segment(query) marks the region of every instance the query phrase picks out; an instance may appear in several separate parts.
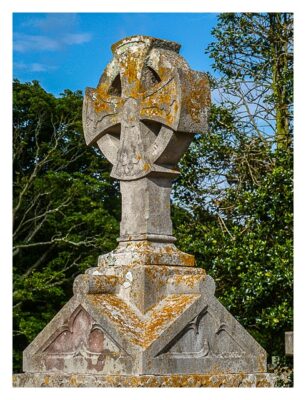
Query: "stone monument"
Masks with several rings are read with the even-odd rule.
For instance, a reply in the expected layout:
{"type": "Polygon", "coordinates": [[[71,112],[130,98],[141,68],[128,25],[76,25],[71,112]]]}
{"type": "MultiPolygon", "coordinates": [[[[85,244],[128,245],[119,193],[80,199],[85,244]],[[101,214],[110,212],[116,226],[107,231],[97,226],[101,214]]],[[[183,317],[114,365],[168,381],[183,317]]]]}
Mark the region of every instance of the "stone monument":
{"type": "Polygon", "coordinates": [[[169,41],[143,36],[132,36],[112,45],[113,58],[106,68],[96,89],[87,88],[84,101],[83,114],[84,133],[87,145],[97,145],[112,165],[111,177],[119,180],[122,199],[122,214],[118,247],[111,253],[99,256],[97,265],[76,278],[74,282],[74,296],[25,350],[23,362],[24,374],[14,375],[15,386],[270,386],[274,383],[266,370],[266,352],[219,302],[214,296],[215,282],[202,269],[196,268],[194,257],[176,249],[170,214],[170,195],[172,182],[179,174],[177,165],[196,133],[206,134],[210,100],[209,80],[204,73],[193,71],[179,54],[180,45],[169,41]]]}

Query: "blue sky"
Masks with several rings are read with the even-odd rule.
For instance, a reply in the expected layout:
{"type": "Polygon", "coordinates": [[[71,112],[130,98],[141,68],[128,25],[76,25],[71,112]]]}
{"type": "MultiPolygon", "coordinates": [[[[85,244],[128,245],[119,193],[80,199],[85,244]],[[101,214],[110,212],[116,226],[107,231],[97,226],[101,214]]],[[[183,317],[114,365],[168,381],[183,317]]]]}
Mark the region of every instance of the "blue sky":
{"type": "Polygon", "coordinates": [[[203,51],[212,40],[211,31],[217,21],[217,14],[211,13],[13,13],[13,76],[23,82],[35,79],[49,92],[59,95],[64,89],[83,90],[87,86],[95,87],[103,70],[112,57],[110,48],[112,44],[124,37],[137,34],[147,35],[175,41],[182,45],[181,52],[193,69],[212,72],[211,66],[212,62],[203,51]]]}

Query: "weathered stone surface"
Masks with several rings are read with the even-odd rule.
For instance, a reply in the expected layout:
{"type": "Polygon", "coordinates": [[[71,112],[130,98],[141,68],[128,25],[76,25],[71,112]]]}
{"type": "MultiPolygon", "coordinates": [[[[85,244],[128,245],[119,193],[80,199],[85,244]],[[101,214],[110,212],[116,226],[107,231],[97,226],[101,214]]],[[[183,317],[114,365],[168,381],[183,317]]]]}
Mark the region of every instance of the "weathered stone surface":
{"type": "Polygon", "coordinates": [[[294,352],[294,347],[293,342],[294,344],[293,332],[291,331],[289,332],[285,332],[285,354],[289,356],[293,356],[294,352]]]}
{"type": "Polygon", "coordinates": [[[214,296],[215,282],[201,269],[196,268],[194,256],[179,251],[174,244],[170,214],[170,200],[171,182],[178,175],[177,164],[196,132],[206,133],[209,104],[209,89],[206,75],[189,69],[188,65],[178,54],[179,44],[142,36],[123,39],[112,47],[114,57],[102,76],[97,89],[88,89],[84,102],[84,131],[87,144],[97,144],[113,165],[112,176],[120,180],[122,199],[122,215],[119,244],[115,250],[99,257],[97,266],[90,268],[74,282],[74,296],[25,350],[23,367],[26,374],[15,376],[15,384],[21,386],[202,386],[271,386],[273,378],[266,374],[266,352],[222,305],[214,296]]]}
{"type": "Polygon", "coordinates": [[[113,251],[99,257],[97,267],[88,269],[87,273],[93,274],[96,271],[104,270],[104,267],[110,266],[119,267],[128,266],[130,267],[138,265],[163,265],[170,266],[191,267],[195,267],[195,260],[194,256],[183,252],[176,248],[175,244],[161,242],[161,243],[146,241],[128,241],[126,242],[120,242],[119,246],[113,251]]]}
{"type": "Polygon", "coordinates": [[[178,375],[153,375],[129,376],[107,375],[103,376],[95,374],[68,374],[27,373],[23,374],[15,374],[13,377],[13,386],[16,387],[148,387],[220,387],[273,387],[275,383],[275,375],[266,373],[248,374],[216,374],[208,375],[200,374],[178,375]]]}
{"type": "Polygon", "coordinates": [[[29,346],[24,353],[24,370],[28,372],[57,372],[135,375],[148,374],[232,373],[243,373],[266,372],[266,353],[256,342],[214,297],[214,282],[203,270],[195,268],[160,266],[138,266],[122,268],[105,267],[104,275],[87,275],[79,276],[74,286],[75,295],[29,346]]]}

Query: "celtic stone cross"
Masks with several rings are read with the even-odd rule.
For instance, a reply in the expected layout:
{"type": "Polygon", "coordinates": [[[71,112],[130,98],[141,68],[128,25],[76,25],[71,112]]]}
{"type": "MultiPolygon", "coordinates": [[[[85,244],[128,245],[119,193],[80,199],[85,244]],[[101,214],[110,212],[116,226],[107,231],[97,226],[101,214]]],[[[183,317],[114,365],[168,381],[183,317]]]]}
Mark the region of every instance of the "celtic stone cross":
{"type": "Polygon", "coordinates": [[[96,144],[112,164],[112,176],[120,181],[122,200],[122,215],[119,243],[116,249],[99,257],[97,265],[74,278],[73,296],[25,350],[23,364],[25,386],[33,386],[30,382],[40,382],[40,386],[69,386],[85,382],[85,386],[123,386],[127,385],[150,386],[221,386],[261,386],[260,381],[267,382],[266,365],[266,353],[214,296],[215,286],[213,279],[201,268],[194,268],[195,262],[194,256],[181,251],[174,246],[170,213],[170,196],[171,184],[178,174],[177,164],[196,133],[205,133],[207,129],[207,114],[209,107],[209,87],[206,75],[191,70],[179,54],[179,44],[140,35],[120,41],[112,47],[114,58],[107,67],[96,89],[87,89],[84,104],[84,128],[87,145],[96,144]]]}
{"type": "Polygon", "coordinates": [[[106,68],[96,89],[87,88],[84,102],[83,115],[85,139],[88,145],[96,144],[113,166],[111,176],[120,180],[120,189],[122,197],[122,216],[119,242],[141,241],[164,242],[174,242],[170,213],[170,194],[172,180],[178,176],[177,163],[188,147],[195,133],[205,133],[207,129],[207,117],[210,100],[210,94],[207,76],[203,73],[191,70],[185,60],[178,53],[181,46],[177,43],[144,36],[134,36],[122,40],[112,46],[113,58],[106,68]]]}

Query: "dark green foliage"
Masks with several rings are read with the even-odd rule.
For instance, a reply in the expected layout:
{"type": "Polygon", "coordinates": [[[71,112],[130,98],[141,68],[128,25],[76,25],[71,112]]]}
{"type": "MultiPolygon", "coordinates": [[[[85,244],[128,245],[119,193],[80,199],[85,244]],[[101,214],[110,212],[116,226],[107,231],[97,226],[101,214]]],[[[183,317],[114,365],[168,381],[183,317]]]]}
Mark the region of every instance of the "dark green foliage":
{"type": "Polygon", "coordinates": [[[13,87],[14,101],[14,173],[13,182],[14,205],[14,328],[15,370],[20,370],[20,353],[71,296],[73,279],[79,273],[96,264],[98,254],[110,251],[115,247],[119,229],[120,201],[117,188],[109,177],[109,164],[95,148],[86,148],[83,137],[81,116],[82,100],[82,93],[66,90],[60,98],[56,98],[42,89],[38,82],[22,83],[16,80],[13,87]]]}

